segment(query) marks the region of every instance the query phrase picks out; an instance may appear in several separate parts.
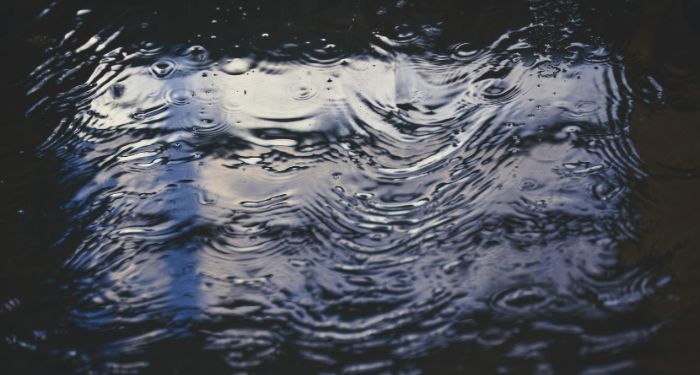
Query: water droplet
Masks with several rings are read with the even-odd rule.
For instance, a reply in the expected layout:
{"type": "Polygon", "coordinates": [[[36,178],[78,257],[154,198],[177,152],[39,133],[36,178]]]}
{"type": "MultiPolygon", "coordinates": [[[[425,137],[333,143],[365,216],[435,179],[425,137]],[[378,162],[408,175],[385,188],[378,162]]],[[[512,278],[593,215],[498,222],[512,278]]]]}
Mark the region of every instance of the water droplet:
{"type": "Polygon", "coordinates": [[[170,103],[177,105],[185,105],[190,103],[192,99],[196,95],[194,91],[184,88],[180,88],[170,91],[168,94],[168,99],[170,103]]]}
{"type": "Polygon", "coordinates": [[[205,60],[208,54],[207,50],[202,46],[196,45],[189,47],[185,52],[185,54],[196,60],[201,60],[199,61],[205,60]]]}
{"type": "Polygon", "coordinates": [[[172,60],[162,59],[151,65],[151,71],[155,76],[159,78],[163,78],[167,77],[174,72],[176,67],[176,63],[172,60]]]}
{"type": "Polygon", "coordinates": [[[242,58],[234,58],[227,62],[226,64],[222,65],[220,69],[225,73],[232,75],[239,75],[245,73],[251,69],[252,63],[250,60],[242,58]]]}

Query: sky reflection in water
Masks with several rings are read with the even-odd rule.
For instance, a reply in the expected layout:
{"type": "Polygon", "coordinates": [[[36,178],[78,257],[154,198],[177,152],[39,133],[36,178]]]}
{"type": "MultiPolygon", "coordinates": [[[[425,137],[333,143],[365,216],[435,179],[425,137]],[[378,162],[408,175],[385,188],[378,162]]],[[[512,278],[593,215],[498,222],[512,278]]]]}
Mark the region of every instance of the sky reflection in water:
{"type": "Polygon", "coordinates": [[[65,23],[27,80],[28,118],[52,124],[34,155],[39,160],[54,160],[66,198],[57,204],[67,222],[49,248],[62,255],[42,281],[42,293],[6,299],[34,307],[5,308],[9,320],[35,319],[36,326],[21,324],[5,333],[10,350],[39,353],[50,367],[103,371],[244,370],[277,372],[293,365],[305,371],[365,372],[426,370],[503,372],[630,371],[636,366],[636,351],[669,321],[646,308],[671,277],[643,257],[624,255],[625,248],[639,246],[650,170],[641,160],[629,129],[636,108],[659,105],[665,93],[656,80],[626,66],[625,50],[595,33],[588,8],[568,2],[529,2],[475,7],[472,24],[463,20],[468,7],[449,3],[422,14],[427,4],[406,2],[320,5],[309,0],[285,16],[268,4],[210,4],[158,13],[158,6],[93,5],[88,13],[72,2],[52,3],[36,23],[57,18],[65,23]],[[187,20],[181,30],[165,31],[176,20],[187,20]]]}

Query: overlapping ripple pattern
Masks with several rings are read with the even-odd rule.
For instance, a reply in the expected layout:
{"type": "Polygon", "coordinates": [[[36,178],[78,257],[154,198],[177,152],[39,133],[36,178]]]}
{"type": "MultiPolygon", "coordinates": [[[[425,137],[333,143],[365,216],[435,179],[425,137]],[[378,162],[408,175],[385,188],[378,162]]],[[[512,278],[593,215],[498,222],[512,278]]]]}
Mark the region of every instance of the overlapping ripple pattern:
{"type": "MultiPolygon", "coordinates": [[[[67,254],[53,280],[57,293],[70,302],[39,337],[17,333],[16,338],[86,370],[140,372],[188,363],[186,358],[158,358],[153,352],[200,353],[197,360],[219,370],[284,371],[285,363],[314,371],[349,372],[420,371],[435,358],[459,359],[452,371],[467,370],[472,356],[481,370],[551,372],[577,361],[582,369],[625,369],[628,352],[659,326],[624,320],[665,281],[634,265],[619,263],[619,247],[636,237],[635,201],[645,176],[628,133],[634,93],[627,83],[624,57],[592,34],[569,2],[525,2],[521,18],[497,22],[475,39],[459,18],[417,17],[419,4],[401,2],[338,6],[348,13],[336,26],[330,16],[327,24],[254,24],[265,17],[255,5],[229,2],[209,6],[207,24],[194,34],[154,32],[168,15],[144,10],[144,19],[123,17],[95,27],[107,14],[80,11],[30,77],[29,96],[36,99],[27,116],[60,118],[37,153],[60,160],[65,185],[74,192],[64,207],[72,225],[54,246],[67,254]],[[83,337],[65,346],[66,337],[83,337]]],[[[60,2],[48,8],[46,18],[72,7],[60,2]]]]}

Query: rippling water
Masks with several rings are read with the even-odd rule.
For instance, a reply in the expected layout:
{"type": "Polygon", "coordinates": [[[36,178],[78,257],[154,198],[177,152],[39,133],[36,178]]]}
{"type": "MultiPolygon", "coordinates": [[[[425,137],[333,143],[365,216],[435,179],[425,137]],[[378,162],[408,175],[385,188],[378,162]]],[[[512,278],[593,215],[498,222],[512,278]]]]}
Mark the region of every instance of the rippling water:
{"type": "Polygon", "coordinates": [[[698,325],[682,319],[697,307],[697,291],[685,292],[682,262],[698,262],[678,248],[693,247],[696,163],[683,135],[674,136],[681,162],[654,155],[659,130],[636,137],[636,129],[658,129],[657,122],[693,122],[698,95],[695,65],[655,68],[659,47],[648,47],[652,27],[634,24],[667,12],[681,18],[695,6],[557,1],[468,4],[453,2],[344,2],[333,5],[309,0],[297,3],[239,2],[96,3],[72,1],[14,7],[30,13],[30,24],[9,39],[31,52],[9,80],[22,93],[9,101],[7,112],[16,114],[4,165],[12,165],[3,219],[12,242],[8,259],[0,309],[5,354],[12,354],[11,368],[106,373],[237,371],[288,373],[340,372],[615,373],[689,370],[654,358],[672,350],[664,337],[698,325]],[[663,86],[674,79],[686,82],[674,91],[663,86]],[[664,204],[677,190],[682,204],[664,204]]]}

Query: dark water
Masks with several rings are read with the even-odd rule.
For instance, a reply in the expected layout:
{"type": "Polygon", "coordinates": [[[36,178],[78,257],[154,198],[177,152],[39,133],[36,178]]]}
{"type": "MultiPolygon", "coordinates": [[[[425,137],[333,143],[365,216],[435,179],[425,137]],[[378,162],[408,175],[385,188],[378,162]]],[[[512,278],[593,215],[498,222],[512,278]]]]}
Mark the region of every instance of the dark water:
{"type": "Polygon", "coordinates": [[[3,373],[509,373],[698,373],[699,246],[700,100],[698,5],[689,1],[527,1],[267,2],[229,1],[101,1],[3,2],[2,135],[0,142],[0,216],[2,247],[0,270],[0,357],[3,373]]]}

